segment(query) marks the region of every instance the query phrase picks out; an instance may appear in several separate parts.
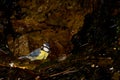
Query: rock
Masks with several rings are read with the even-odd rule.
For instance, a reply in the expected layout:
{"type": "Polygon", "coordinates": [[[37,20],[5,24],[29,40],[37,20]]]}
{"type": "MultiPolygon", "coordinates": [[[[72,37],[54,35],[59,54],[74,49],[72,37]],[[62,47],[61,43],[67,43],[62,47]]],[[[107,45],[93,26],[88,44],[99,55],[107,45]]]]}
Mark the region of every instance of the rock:
{"type": "Polygon", "coordinates": [[[59,56],[58,59],[59,62],[62,61],[66,60],[67,56],[66,54],[63,54],[59,56]]]}
{"type": "Polygon", "coordinates": [[[12,40],[8,41],[8,43],[12,52],[14,53],[14,56],[26,55],[27,54],[30,52],[29,47],[27,35],[22,35],[22,36],[18,38],[14,41],[12,40]]]}
{"type": "MultiPolygon", "coordinates": [[[[52,49],[51,52],[52,53],[51,57],[56,56],[57,56],[58,59],[58,56],[64,54],[69,54],[70,50],[72,47],[71,39],[74,34],[76,34],[83,25],[84,21],[84,16],[88,13],[92,12],[92,5],[90,4],[88,4],[89,2],[92,3],[92,1],[83,1],[83,3],[87,3],[86,5],[84,5],[86,9],[82,8],[80,3],[82,3],[82,1],[78,2],[79,1],[72,1],[50,0],[43,1],[39,0],[29,0],[27,1],[19,0],[18,3],[21,8],[21,13],[25,13],[25,16],[18,20],[17,17],[15,20],[15,17],[11,19],[13,27],[14,28],[16,32],[21,33],[22,35],[21,37],[16,39],[15,42],[11,39],[10,38],[8,42],[11,50],[15,55],[25,55],[37,48],[41,46],[44,42],[45,41],[50,42],[52,47],[50,48],[52,49]],[[24,49],[21,48],[25,47],[24,48],[24,49]]],[[[13,16],[15,15],[14,13],[13,16]]],[[[96,3],[95,1],[94,3],[96,3]]]]}

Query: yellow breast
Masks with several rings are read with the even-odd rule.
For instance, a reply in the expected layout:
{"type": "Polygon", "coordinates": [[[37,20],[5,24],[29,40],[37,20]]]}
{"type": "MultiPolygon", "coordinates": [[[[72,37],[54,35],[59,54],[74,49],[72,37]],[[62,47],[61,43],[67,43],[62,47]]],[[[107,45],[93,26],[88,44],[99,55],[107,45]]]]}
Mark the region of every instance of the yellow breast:
{"type": "Polygon", "coordinates": [[[40,51],[41,53],[34,59],[38,60],[42,60],[47,58],[49,53],[46,52],[42,50],[40,51]]]}

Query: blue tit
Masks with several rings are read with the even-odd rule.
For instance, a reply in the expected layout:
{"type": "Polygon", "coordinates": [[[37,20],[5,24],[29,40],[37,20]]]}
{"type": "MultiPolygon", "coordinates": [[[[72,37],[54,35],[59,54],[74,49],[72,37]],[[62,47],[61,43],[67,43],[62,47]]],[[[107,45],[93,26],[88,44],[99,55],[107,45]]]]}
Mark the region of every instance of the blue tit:
{"type": "Polygon", "coordinates": [[[41,47],[41,48],[36,49],[28,55],[26,56],[22,56],[18,58],[21,59],[25,59],[26,58],[31,60],[32,61],[39,60],[43,60],[47,59],[48,56],[50,52],[50,48],[49,43],[44,43],[41,47]]]}

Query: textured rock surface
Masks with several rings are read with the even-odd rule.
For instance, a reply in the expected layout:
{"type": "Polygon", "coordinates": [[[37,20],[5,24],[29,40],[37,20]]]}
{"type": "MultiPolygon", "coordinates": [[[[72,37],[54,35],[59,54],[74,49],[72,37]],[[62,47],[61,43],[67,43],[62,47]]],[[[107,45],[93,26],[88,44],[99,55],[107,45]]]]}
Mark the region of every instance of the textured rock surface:
{"type": "Polygon", "coordinates": [[[21,0],[17,3],[20,5],[21,9],[21,13],[23,14],[20,19],[17,19],[14,14],[11,18],[12,18],[12,23],[15,30],[17,32],[22,34],[22,36],[15,41],[11,41],[12,39],[7,42],[9,42],[9,46],[13,46],[16,48],[10,47],[10,48],[14,53],[16,55],[23,55],[27,54],[31,51],[41,46],[44,41],[46,41],[50,43],[52,51],[52,55],[50,56],[54,56],[56,55],[58,56],[62,54],[68,54],[68,53],[72,47],[72,45],[70,41],[72,36],[79,31],[79,29],[83,26],[84,16],[88,13],[92,12],[93,6],[93,5],[97,2],[93,0],[89,1],[86,0],[84,1],[81,0],[80,2],[76,0],[77,1],[72,1],[66,0],[68,1],[56,0],[29,0],[25,1],[21,0]],[[85,5],[82,5],[82,3],[84,4],[85,2],[85,5]],[[24,48],[24,49],[21,48],[25,47],[24,48]],[[91,2],[92,4],[90,4],[91,2]],[[16,47],[17,46],[19,47],[16,47]]]}
{"type": "Polygon", "coordinates": [[[30,53],[29,48],[28,39],[27,35],[23,35],[21,36],[14,41],[12,40],[9,41],[9,45],[11,49],[11,50],[14,54],[14,56],[26,55],[26,54],[30,53]]]}

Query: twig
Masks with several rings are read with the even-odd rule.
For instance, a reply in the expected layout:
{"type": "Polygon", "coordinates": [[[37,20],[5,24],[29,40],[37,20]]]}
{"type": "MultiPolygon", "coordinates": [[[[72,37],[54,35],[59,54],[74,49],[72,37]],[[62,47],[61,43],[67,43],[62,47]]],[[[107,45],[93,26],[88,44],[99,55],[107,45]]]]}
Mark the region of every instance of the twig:
{"type": "Polygon", "coordinates": [[[63,75],[72,73],[77,72],[80,70],[75,70],[69,71],[71,70],[65,70],[65,71],[53,74],[48,77],[52,77],[57,76],[62,74],[63,74],[63,75]]]}
{"type": "Polygon", "coordinates": [[[81,47],[88,45],[88,43],[86,43],[80,46],[81,47]]]}
{"type": "Polygon", "coordinates": [[[5,53],[3,54],[8,54],[6,52],[1,49],[0,48],[0,52],[5,53]]]}

